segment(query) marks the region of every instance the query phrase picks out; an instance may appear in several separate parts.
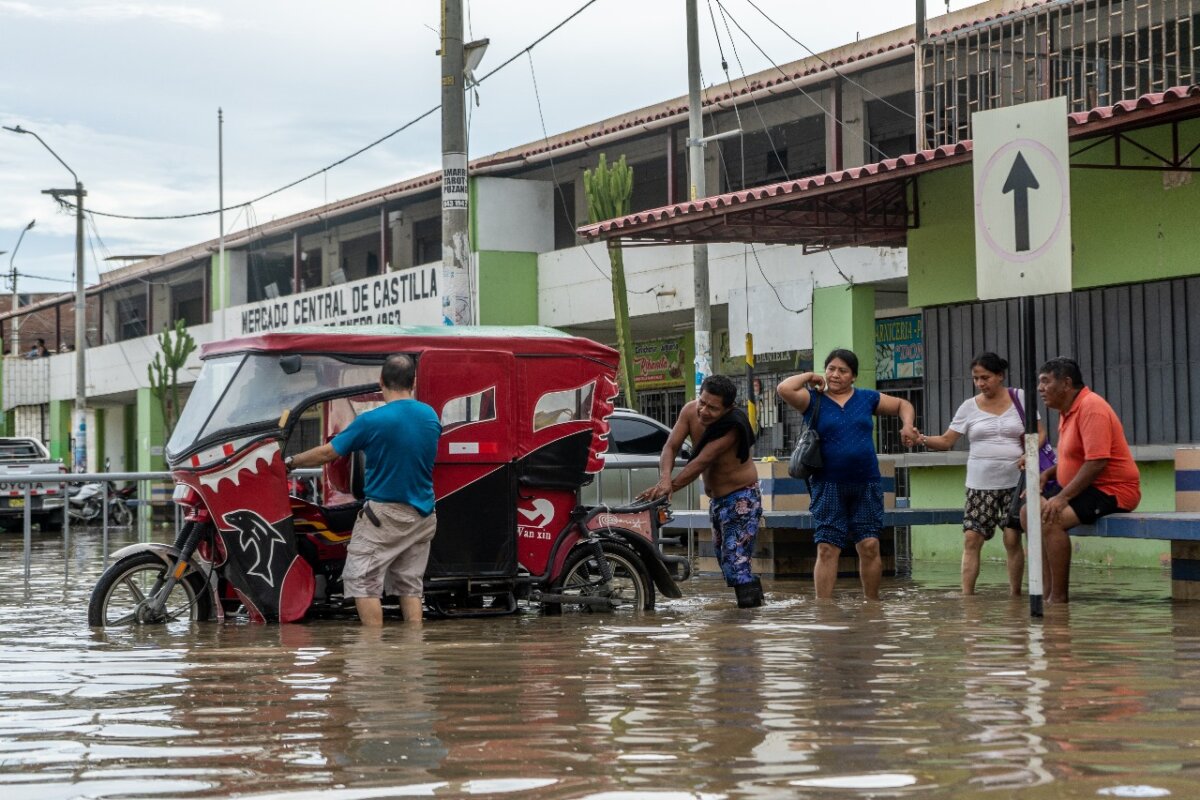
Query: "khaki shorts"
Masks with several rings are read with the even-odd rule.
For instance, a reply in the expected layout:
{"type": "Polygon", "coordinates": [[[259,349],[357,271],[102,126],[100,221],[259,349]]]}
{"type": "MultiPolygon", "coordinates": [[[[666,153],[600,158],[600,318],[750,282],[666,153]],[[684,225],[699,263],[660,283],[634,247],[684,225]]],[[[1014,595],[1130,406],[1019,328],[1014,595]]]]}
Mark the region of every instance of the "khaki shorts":
{"type": "Polygon", "coordinates": [[[414,508],[405,504],[372,502],[368,503],[382,525],[377,528],[365,513],[360,513],[353,530],[342,575],[344,597],[380,597],[384,594],[401,597],[421,597],[423,593],[423,578],[427,563],[432,539],[436,530],[436,513],[423,518],[414,508]]]}

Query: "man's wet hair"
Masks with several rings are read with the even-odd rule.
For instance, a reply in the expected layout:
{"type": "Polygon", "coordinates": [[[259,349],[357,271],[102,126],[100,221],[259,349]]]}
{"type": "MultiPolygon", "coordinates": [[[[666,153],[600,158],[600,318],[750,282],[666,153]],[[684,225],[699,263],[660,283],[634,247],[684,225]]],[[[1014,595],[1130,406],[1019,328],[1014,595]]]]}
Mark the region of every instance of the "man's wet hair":
{"type": "Polygon", "coordinates": [[[1049,375],[1059,380],[1070,378],[1074,389],[1083,389],[1085,385],[1079,365],[1075,360],[1064,357],[1058,357],[1046,361],[1039,369],[1039,375],[1049,375]]]}
{"type": "Polygon", "coordinates": [[[848,366],[853,376],[857,378],[859,366],[858,358],[855,353],[847,349],[838,348],[831,351],[825,360],[824,365],[826,368],[835,359],[840,359],[848,366]]]}
{"type": "Polygon", "coordinates": [[[722,375],[712,375],[703,380],[700,391],[709,393],[721,397],[726,408],[733,406],[736,400],[737,392],[736,386],[729,377],[722,375]]]}
{"type": "Polygon", "coordinates": [[[415,371],[415,363],[410,356],[403,354],[393,354],[387,358],[381,371],[381,382],[385,388],[395,391],[411,391],[414,385],[415,371]]]}

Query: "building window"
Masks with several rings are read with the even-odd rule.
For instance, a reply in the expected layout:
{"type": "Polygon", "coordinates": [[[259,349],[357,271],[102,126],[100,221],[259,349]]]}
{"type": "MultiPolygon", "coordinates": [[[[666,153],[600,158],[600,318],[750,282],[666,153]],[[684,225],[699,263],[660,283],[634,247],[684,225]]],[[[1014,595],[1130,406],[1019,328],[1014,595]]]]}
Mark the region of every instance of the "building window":
{"type": "Polygon", "coordinates": [[[440,216],[428,219],[413,222],[413,262],[414,266],[437,262],[442,260],[442,224],[440,216]]]}
{"type": "Polygon", "coordinates": [[[206,320],[204,304],[204,287],[203,280],[196,280],[170,286],[171,310],[171,321],[183,319],[186,326],[203,324],[206,320]]]}
{"type": "Polygon", "coordinates": [[[249,303],[292,294],[293,258],[290,251],[285,252],[270,250],[263,250],[250,253],[248,257],[248,272],[247,299],[249,303]]]}
{"type": "Polygon", "coordinates": [[[554,220],[555,249],[561,249],[573,247],[577,244],[576,235],[575,182],[567,182],[555,185],[553,198],[554,220]]]}

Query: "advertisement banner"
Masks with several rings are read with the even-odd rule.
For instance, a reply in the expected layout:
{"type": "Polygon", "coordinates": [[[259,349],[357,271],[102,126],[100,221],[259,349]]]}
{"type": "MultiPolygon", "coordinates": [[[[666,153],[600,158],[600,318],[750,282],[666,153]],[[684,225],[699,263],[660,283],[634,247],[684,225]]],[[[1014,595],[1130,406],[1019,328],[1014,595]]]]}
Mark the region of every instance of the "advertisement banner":
{"type": "Polygon", "coordinates": [[[360,325],[440,325],[442,321],[442,306],[439,291],[440,263],[393,272],[297,294],[234,307],[225,311],[225,330],[228,337],[269,332],[302,325],[335,326],[360,325]]]}
{"type": "Polygon", "coordinates": [[[685,374],[691,375],[691,368],[685,370],[685,360],[686,356],[683,336],[638,342],[634,345],[635,389],[677,388],[685,385],[685,374]]]}
{"type": "Polygon", "coordinates": [[[876,319],[876,381],[882,381],[923,377],[923,331],[921,315],[876,319]]]}

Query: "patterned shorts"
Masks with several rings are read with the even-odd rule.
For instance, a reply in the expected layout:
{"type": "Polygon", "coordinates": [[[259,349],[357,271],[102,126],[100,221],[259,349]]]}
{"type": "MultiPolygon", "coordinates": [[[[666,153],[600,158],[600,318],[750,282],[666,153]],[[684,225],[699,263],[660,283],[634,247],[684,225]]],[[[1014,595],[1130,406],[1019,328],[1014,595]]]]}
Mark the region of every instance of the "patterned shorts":
{"type": "Polygon", "coordinates": [[[883,493],[880,481],[843,484],[810,479],[811,503],[810,510],[816,523],[815,542],[829,544],[844,550],[852,541],[856,544],[866,539],[879,537],[883,519],[883,493]]]}
{"type": "Polygon", "coordinates": [[[728,586],[735,586],[748,583],[753,579],[751,568],[753,551],[759,524],[763,513],[759,486],[756,482],[753,486],[737,490],[719,498],[714,498],[710,505],[710,517],[713,536],[714,552],[728,586]]]}
{"type": "Polygon", "coordinates": [[[1007,527],[1015,489],[975,489],[967,488],[963,524],[964,531],[972,531],[978,533],[987,541],[994,537],[996,527],[1007,527]]]}

